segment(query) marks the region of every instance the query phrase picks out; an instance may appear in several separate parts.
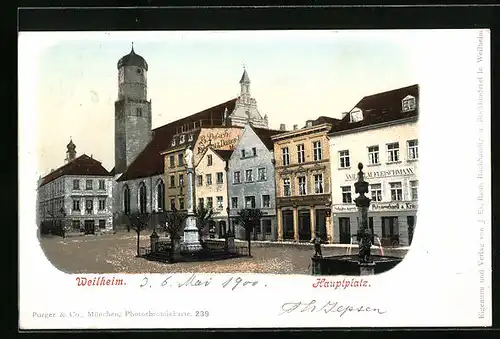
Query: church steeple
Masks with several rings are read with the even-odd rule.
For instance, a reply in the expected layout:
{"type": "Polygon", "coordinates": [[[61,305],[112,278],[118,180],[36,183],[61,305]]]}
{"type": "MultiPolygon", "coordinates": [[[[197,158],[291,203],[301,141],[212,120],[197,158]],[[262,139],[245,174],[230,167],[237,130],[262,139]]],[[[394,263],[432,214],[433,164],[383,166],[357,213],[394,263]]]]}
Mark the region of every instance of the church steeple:
{"type": "Polygon", "coordinates": [[[245,65],[244,68],[242,76],[240,80],[241,91],[240,96],[243,97],[250,97],[250,82],[251,84],[245,65]]]}
{"type": "Polygon", "coordinates": [[[67,146],[66,157],[65,162],[67,163],[73,161],[76,157],[76,147],[72,140],[71,136],[70,139],[70,141],[67,146]]]}

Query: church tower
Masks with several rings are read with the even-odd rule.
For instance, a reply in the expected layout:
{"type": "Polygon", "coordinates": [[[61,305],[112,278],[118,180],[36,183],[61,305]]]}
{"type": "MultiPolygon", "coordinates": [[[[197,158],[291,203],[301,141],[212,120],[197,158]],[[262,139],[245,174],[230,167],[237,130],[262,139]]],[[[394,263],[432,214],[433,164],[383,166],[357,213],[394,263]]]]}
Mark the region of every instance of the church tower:
{"type": "Polygon", "coordinates": [[[250,79],[246,69],[244,68],[242,76],[240,80],[240,94],[236,101],[234,110],[229,117],[232,126],[244,126],[249,124],[255,127],[264,128],[268,129],[268,122],[267,115],[263,118],[258,110],[256,100],[251,96],[250,89],[250,79]]]}
{"type": "Polygon", "coordinates": [[[66,154],[65,163],[68,163],[72,161],[76,158],[76,146],[73,142],[71,138],[69,144],[68,142],[66,154]]]}
{"type": "Polygon", "coordinates": [[[150,141],[152,133],[151,130],[152,125],[151,100],[147,100],[147,77],[148,65],[144,58],[136,54],[132,44],[132,48],[129,54],[124,56],[119,60],[117,65],[118,71],[118,99],[115,103],[115,174],[123,173],[150,141]]]}

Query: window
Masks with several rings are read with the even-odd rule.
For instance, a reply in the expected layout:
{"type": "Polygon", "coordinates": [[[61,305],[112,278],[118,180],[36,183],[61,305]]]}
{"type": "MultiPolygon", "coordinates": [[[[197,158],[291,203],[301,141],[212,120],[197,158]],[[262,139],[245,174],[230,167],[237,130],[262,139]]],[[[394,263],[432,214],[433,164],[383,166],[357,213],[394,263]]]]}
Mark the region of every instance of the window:
{"type": "Polygon", "coordinates": [[[395,143],[391,143],[387,145],[388,157],[388,162],[395,162],[399,161],[399,143],[397,142],[395,143]]]}
{"type": "Polygon", "coordinates": [[[160,181],[157,186],[157,207],[158,211],[166,209],[165,208],[165,199],[164,190],[165,186],[163,181],[160,181]]]}
{"type": "Polygon", "coordinates": [[[315,193],[317,194],[321,194],[324,192],[323,185],[323,178],[322,174],[315,174],[314,177],[314,181],[315,193]]]}
{"type": "Polygon", "coordinates": [[[257,155],[257,152],[256,147],[253,147],[252,150],[252,155],[255,156],[257,155]]]}
{"type": "Polygon", "coordinates": [[[185,135],[181,135],[180,138],[179,143],[181,144],[185,142],[185,135]]]}
{"type": "Polygon", "coordinates": [[[184,210],[185,209],[184,202],[184,198],[179,198],[179,208],[180,210],[184,210]]]}
{"type": "Polygon", "coordinates": [[[213,162],[213,158],[212,155],[207,155],[207,166],[212,166],[213,162]]]}
{"type": "Polygon", "coordinates": [[[198,206],[200,207],[204,206],[204,198],[198,198],[198,206]]]}
{"type": "Polygon", "coordinates": [[[298,163],[302,163],[305,162],[304,144],[300,144],[298,145],[297,146],[297,151],[298,163]]]}
{"type": "Polygon", "coordinates": [[[182,187],[184,186],[184,179],[183,174],[179,174],[178,181],[179,179],[179,186],[182,187]]]}
{"type": "Polygon", "coordinates": [[[349,168],[350,166],[349,150],[343,150],[339,152],[340,168],[349,168]]]}
{"type": "Polygon", "coordinates": [[[212,175],[210,174],[206,174],[206,184],[207,186],[212,185],[212,175]]]}
{"type": "Polygon", "coordinates": [[[101,211],[105,210],[106,202],[106,200],[104,199],[99,199],[99,202],[98,207],[99,211],[101,211]]]}
{"type": "Polygon", "coordinates": [[[170,199],[170,209],[173,210],[176,208],[175,199],[171,198],[173,199],[170,199]]]}
{"type": "Polygon", "coordinates": [[[92,180],[86,180],[86,190],[92,190],[92,185],[93,187],[92,183],[92,180]]]}
{"type": "Polygon", "coordinates": [[[193,136],[194,135],[190,134],[188,136],[188,141],[193,141],[193,136]]]}
{"type": "Polygon", "coordinates": [[[252,182],[253,180],[253,173],[252,169],[249,169],[245,171],[245,181],[248,182],[252,182]]]}
{"type": "Polygon", "coordinates": [[[407,112],[415,110],[416,102],[415,97],[411,96],[406,96],[402,101],[402,110],[403,112],[407,112]]]}
{"type": "Polygon", "coordinates": [[[233,173],[233,183],[236,184],[241,183],[241,175],[240,171],[237,171],[233,173]]]}
{"type": "Polygon", "coordinates": [[[382,191],[381,184],[372,184],[371,183],[370,188],[372,199],[371,197],[372,201],[376,201],[378,202],[382,201],[382,191]]]}
{"type": "Polygon", "coordinates": [[[141,183],[139,189],[139,209],[140,213],[146,213],[147,209],[147,202],[146,187],[144,183],[141,183]]]}
{"type": "Polygon", "coordinates": [[[80,200],[75,200],[77,199],[73,200],[73,211],[80,211],[80,200]]]}
{"type": "Polygon", "coordinates": [[[79,231],[80,229],[80,221],[78,220],[72,220],[72,229],[75,231],[79,231]]]}
{"type": "Polygon", "coordinates": [[[90,200],[86,200],[86,209],[87,213],[92,213],[93,207],[93,201],[89,199],[90,200]]]}
{"type": "Polygon", "coordinates": [[[341,186],[342,194],[342,202],[345,203],[352,203],[351,188],[350,186],[343,186],[342,188],[341,186]]]}
{"type": "Polygon", "coordinates": [[[373,165],[378,164],[379,164],[379,147],[378,145],[376,146],[372,146],[368,147],[368,156],[369,164],[373,165]]]}
{"type": "Polygon", "coordinates": [[[286,196],[290,196],[291,194],[291,182],[289,178],[285,178],[283,181],[284,188],[283,195],[286,196]]]}
{"type": "Polygon", "coordinates": [[[172,188],[176,187],[175,186],[175,177],[174,175],[170,175],[170,183],[169,187],[172,188]]]}
{"type": "Polygon", "coordinates": [[[212,197],[208,197],[207,200],[207,208],[212,209],[213,207],[213,199],[212,197]]]}
{"type": "Polygon", "coordinates": [[[175,157],[174,155],[170,155],[169,160],[169,167],[171,168],[175,167],[175,157]]]}
{"type": "Polygon", "coordinates": [[[298,179],[298,183],[299,195],[306,195],[306,177],[304,176],[299,176],[298,179]]]}
{"type": "Polygon", "coordinates": [[[418,200],[418,180],[413,180],[415,181],[410,181],[411,199],[412,200],[418,200]]]}
{"type": "Polygon", "coordinates": [[[105,229],[106,227],[106,220],[102,220],[102,219],[98,221],[99,230],[100,229],[105,229]]]}
{"type": "Polygon", "coordinates": [[[78,179],[74,179],[76,180],[73,180],[73,190],[80,190],[80,181],[78,179]]]}
{"type": "Polygon", "coordinates": [[[411,140],[409,141],[408,142],[408,159],[410,160],[414,160],[418,159],[418,140],[411,140]]]}
{"type": "Polygon", "coordinates": [[[267,180],[267,173],[266,168],[258,168],[258,179],[259,181],[263,181],[267,180]]]}
{"type": "Polygon", "coordinates": [[[237,209],[238,207],[238,198],[236,197],[232,197],[231,200],[231,208],[237,209]]]}
{"type": "Polygon", "coordinates": [[[216,175],[217,176],[216,180],[217,184],[223,184],[223,173],[221,172],[217,172],[216,175]]]}
{"type": "Polygon", "coordinates": [[[241,150],[241,158],[245,158],[246,154],[245,150],[243,150],[245,149],[241,150]]]}
{"type": "Polygon", "coordinates": [[[181,154],[178,154],[178,166],[183,166],[184,164],[184,162],[183,153],[179,153],[181,154]]]}
{"type": "Polygon", "coordinates": [[[390,183],[391,199],[393,201],[401,201],[402,199],[402,186],[401,182],[392,182],[394,183],[390,183]]]}
{"type": "Polygon", "coordinates": [[[269,219],[264,219],[263,221],[262,219],[262,224],[264,232],[264,233],[268,235],[272,233],[272,229],[271,220],[269,219]]]}
{"type": "Polygon", "coordinates": [[[270,208],[270,195],[262,195],[262,207],[265,208],[270,208]]]}
{"type": "Polygon", "coordinates": [[[255,196],[245,196],[245,208],[254,208],[256,207],[255,200],[255,196]]]}
{"type": "Polygon", "coordinates": [[[142,108],[138,107],[136,109],[136,115],[140,117],[141,115],[142,117],[142,108]]]}
{"type": "Polygon", "coordinates": [[[175,138],[173,138],[171,142],[171,146],[175,146],[176,144],[175,138]]]}
{"type": "Polygon", "coordinates": [[[222,196],[218,196],[216,197],[217,201],[217,207],[218,209],[222,209],[223,207],[223,198],[222,196]]]}
{"type": "Polygon", "coordinates": [[[123,193],[124,211],[125,215],[126,214],[130,213],[130,191],[127,185],[126,184],[123,193]]]}
{"type": "Polygon", "coordinates": [[[197,186],[202,186],[203,184],[203,175],[197,175],[197,186]]]}
{"type": "Polygon", "coordinates": [[[105,190],[105,180],[99,180],[99,190],[105,190]]]}
{"type": "Polygon", "coordinates": [[[290,159],[288,147],[284,147],[283,149],[282,147],[282,158],[283,166],[285,166],[289,165],[290,161],[290,159]]]}
{"type": "Polygon", "coordinates": [[[316,141],[314,142],[313,143],[313,157],[314,161],[318,161],[322,160],[322,152],[321,143],[320,141],[316,141]]]}

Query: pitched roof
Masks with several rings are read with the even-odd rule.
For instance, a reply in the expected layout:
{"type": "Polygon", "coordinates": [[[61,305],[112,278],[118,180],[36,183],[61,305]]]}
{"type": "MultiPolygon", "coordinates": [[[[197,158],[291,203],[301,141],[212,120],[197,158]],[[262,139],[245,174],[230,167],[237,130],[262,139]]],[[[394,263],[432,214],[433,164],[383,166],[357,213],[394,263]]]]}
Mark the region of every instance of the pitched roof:
{"type": "Polygon", "coordinates": [[[252,127],[252,128],[256,134],[267,148],[271,151],[274,147],[274,143],[271,137],[278,134],[282,133],[286,133],[288,131],[266,129],[262,128],[252,127]]]}
{"type": "Polygon", "coordinates": [[[130,165],[117,181],[122,181],[135,179],[157,175],[164,172],[164,160],[161,153],[173,147],[180,147],[178,141],[175,146],[171,145],[172,140],[178,133],[178,129],[182,127],[189,131],[182,134],[193,134],[193,140],[191,143],[186,136],[186,143],[182,145],[192,145],[197,138],[200,131],[200,127],[214,127],[222,126],[224,122],[224,112],[227,107],[228,112],[234,109],[236,98],[202,111],[159,127],[153,130],[153,136],[151,141],[130,165]],[[197,126],[195,130],[194,126],[195,122],[197,126]]]}
{"type": "Polygon", "coordinates": [[[97,176],[112,176],[102,165],[99,161],[90,157],[85,154],[83,154],[72,161],[60,167],[42,178],[40,182],[40,187],[62,176],[67,175],[74,175],[97,176]]]}
{"type": "Polygon", "coordinates": [[[225,161],[228,161],[231,156],[233,152],[233,150],[220,150],[212,149],[214,153],[215,153],[225,161]]]}
{"type": "Polygon", "coordinates": [[[331,131],[332,133],[350,130],[361,127],[367,126],[404,119],[410,117],[418,117],[419,109],[419,84],[413,85],[392,90],[363,97],[354,107],[362,110],[363,114],[363,119],[357,122],[350,122],[350,114],[346,114],[341,120],[332,127],[331,131]],[[402,112],[402,100],[409,95],[415,97],[416,105],[415,110],[407,112],[402,112]]]}
{"type": "Polygon", "coordinates": [[[313,120],[312,124],[313,126],[320,125],[326,123],[328,123],[334,126],[340,122],[342,120],[330,117],[325,116],[321,116],[314,120],[313,120]]]}

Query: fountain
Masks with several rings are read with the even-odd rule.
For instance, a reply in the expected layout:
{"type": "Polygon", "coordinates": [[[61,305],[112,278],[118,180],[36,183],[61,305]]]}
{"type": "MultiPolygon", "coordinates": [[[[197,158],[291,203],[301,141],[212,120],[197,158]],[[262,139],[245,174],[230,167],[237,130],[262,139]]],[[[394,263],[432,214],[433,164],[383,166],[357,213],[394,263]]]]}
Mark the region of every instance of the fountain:
{"type": "Polygon", "coordinates": [[[359,195],[354,201],[358,209],[360,223],[357,234],[353,235],[350,246],[348,247],[345,255],[329,256],[320,256],[316,255],[312,257],[312,275],[371,275],[388,271],[401,262],[402,258],[390,256],[385,256],[380,239],[377,235],[373,234],[371,229],[368,226],[368,212],[371,201],[372,200],[364,195],[368,192],[368,182],[364,181],[363,164],[358,163],[358,181],[354,184],[355,190],[359,195]],[[377,238],[381,255],[371,255],[371,247],[377,238]],[[358,243],[358,254],[351,254],[354,236],[358,243]]]}

